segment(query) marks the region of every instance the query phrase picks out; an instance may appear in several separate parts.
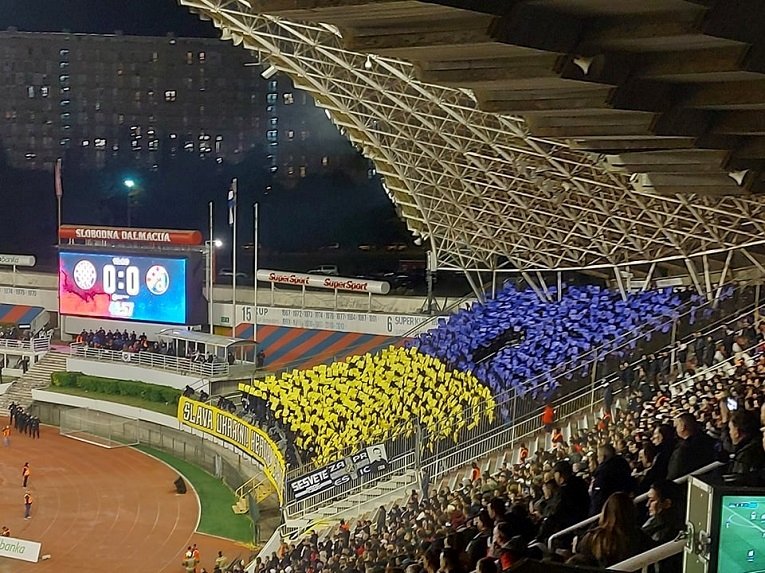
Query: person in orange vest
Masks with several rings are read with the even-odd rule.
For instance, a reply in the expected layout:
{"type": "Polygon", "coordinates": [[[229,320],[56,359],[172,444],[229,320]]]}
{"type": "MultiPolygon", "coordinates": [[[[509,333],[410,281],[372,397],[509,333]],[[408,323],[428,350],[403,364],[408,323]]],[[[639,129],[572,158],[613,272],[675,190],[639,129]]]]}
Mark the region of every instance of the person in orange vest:
{"type": "Polygon", "coordinates": [[[3,443],[4,447],[8,447],[10,444],[10,440],[11,430],[9,425],[5,425],[3,429],[2,436],[3,434],[3,443]]]}
{"type": "Polygon", "coordinates": [[[475,482],[481,477],[481,471],[476,461],[472,462],[471,476],[470,481],[474,483],[475,482]]]}
{"type": "Polygon", "coordinates": [[[526,444],[521,442],[520,447],[520,463],[523,464],[525,463],[529,455],[529,450],[526,444]]]}
{"type": "Polygon", "coordinates": [[[196,544],[193,544],[192,549],[192,556],[194,560],[196,565],[198,565],[200,561],[200,552],[196,544]]]}
{"type": "Polygon", "coordinates": [[[33,501],[30,491],[26,491],[24,498],[24,519],[31,519],[31,509],[33,501]]]}
{"type": "Polygon", "coordinates": [[[564,441],[562,430],[560,427],[556,427],[553,431],[552,433],[552,437],[551,438],[552,444],[556,444],[561,443],[564,441]]]}
{"type": "Polygon", "coordinates": [[[22,470],[22,476],[23,480],[22,487],[26,488],[28,483],[28,480],[30,476],[31,472],[29,465],[29,462],[26,462],[23,467],[22,470]]]}
{"type": "Polygon", "coordinates": [[[555,420],[555,411],[553,407],[550,403],[547,403],[544,408],[541,418],[542,423],[547,433],[551,433],[553,429],[553,425],[555,420]]]}

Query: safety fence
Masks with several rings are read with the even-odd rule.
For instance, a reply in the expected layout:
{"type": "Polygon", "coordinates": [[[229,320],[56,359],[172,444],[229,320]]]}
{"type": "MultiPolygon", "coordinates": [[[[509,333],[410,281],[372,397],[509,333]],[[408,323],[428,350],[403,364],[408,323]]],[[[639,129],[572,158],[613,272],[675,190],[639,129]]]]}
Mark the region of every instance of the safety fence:
{"type": "Polygon", "coordinates": [[[116,351],[99,348],[94,348],[82,343],[71,343],[70,348],[71,356],[96,361],[119,363],[125,365],[170,371],[186,376],[192,376],[209,378],[216,377],[225,377],[229,375],[229,364],[225,362],[198,362],[187,358],[144,351],[136,352],[128,352],[116,351]]]}
{"type": "Polygon", "coordinates": [[[45,352],[49,351],[51,347],[49,338],[45,337],[46,338],[35,338],[27,340],[23,340],[0,338],[0,351],[7,350],[13,350],[35,352],[45,352]]]}

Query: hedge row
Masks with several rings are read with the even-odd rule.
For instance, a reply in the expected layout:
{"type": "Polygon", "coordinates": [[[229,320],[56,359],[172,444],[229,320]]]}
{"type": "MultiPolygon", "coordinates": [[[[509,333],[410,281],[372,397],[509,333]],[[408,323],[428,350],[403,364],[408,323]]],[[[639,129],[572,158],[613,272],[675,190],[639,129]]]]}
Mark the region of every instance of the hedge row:
{"type": "Polygon", "coordinates": [[[78,388],[90,392],[112,395],[130,396],[137,397],[153,402],[172,404],[177,404],[181,395],[180,390],[166,386],[146,383],[138,381],[113,379],[86,375],[79,372],[55,372],[50,376],[53,386],[78,388]]]}

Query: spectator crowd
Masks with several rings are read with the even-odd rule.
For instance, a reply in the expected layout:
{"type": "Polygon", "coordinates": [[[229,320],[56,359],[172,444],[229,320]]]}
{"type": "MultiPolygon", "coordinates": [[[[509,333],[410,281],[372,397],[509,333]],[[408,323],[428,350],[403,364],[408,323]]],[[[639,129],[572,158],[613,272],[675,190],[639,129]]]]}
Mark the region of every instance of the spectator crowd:
{"type": "MultiPolygon", "coordinates": [[[[576,429],[568,437],[558,428],[552,428],[552,447],[533,452],[523,443],[513,457],[520,463],[504,464],[495,472],[476,461],[463,481],[452,488],[444,486],[431,492],[427,480],[420,491],[412,491],[408,499],[350,523],[341,522],[329,531],[315,531],[295,543],[284,543],[276,553],[256,563],[258,573],[414,573],[498,573],[525,558],[565,561],[574,565],[607,567],[675,538],[684,526],[685,486],[672,481],[716,462],[720,465],[705,477],[720,484],[765,485],[765,436],[760,435],[765,425],[765,361],[764,326],[747,323],[737,332],[725,327],[715,341],[715,354],[706,350],[708,342],[687,344],[666,377],[643,370],[643,363],[631,380],[621,376],[623,391],[617,403],[606,404],[595,427],[576,429]],[[550,538],[590,516],[598,516],[593,526],[550,538]],[[635,495],[648,494],[645,503],[634,504],[635,495]],[[761,346],[750,355],[743,350],[757,343],[761,346]]],[[[677,555],[658,564],[659,573],[680,573],[681,561],[677,555]]]]}
{"type": "Polygon", "coordinates": [[[449,369],[443,361],[423,353],[416,349],[391,346],[376,354],[365,354],[327,365],[320,365],[308,370],[287,372],[279,376],[267,376],[264,381],[247,387],[248,399],[255,401],[254,408],[260,400],[271,412],[274,418],[293,433],[295,446],[304,451],[319,464],[334,460],[350,445],[378,443],[401,433],[413,433],[417,424],[433,437],[457,439],[461,428],[473,429],[483,418],[494,419],[494,404],[490,390],[469,373],[449,369]]]}

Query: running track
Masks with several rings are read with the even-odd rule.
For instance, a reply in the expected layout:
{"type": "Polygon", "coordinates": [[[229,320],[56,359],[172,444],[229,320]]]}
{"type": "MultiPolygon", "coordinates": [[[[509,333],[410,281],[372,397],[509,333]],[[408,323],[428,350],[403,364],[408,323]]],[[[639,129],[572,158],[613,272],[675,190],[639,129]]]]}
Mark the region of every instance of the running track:
{"type": "MultiPolygon", "coordinates": [[[[159,461],[131,448],[106,449],[59,436],[57,428],[41,427],[42,438],[37,440],[14,434],[9,448],[0,447],[0,526],[7,525],[14,537],[42,542],[41,555],[50,554],[49,560],[32,563],[0,557],[0,573],[59,573],[63,571],[75,571],[79,573],[178,573],[186,546],[197,543],[201,552],[201,566],[210,571],[219,549],[230,559],[240,554],[246,560],[250,551],[232,542],[194,532],[200,511],[196,494],[190,489],[187,495],[176,495],[172,484],[178,473],[159,461]],[[21,483],[21,468],[28,460],[32,471],[28,488],[33,496],[32,519],[23,520],[23,489],[21,483]]],[[[8,418],[0,418],[0,424],[5,425],[8,418]]]]}

